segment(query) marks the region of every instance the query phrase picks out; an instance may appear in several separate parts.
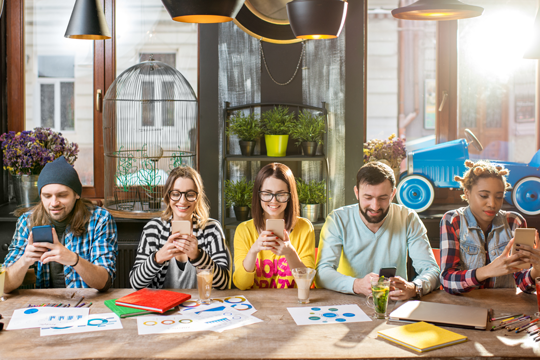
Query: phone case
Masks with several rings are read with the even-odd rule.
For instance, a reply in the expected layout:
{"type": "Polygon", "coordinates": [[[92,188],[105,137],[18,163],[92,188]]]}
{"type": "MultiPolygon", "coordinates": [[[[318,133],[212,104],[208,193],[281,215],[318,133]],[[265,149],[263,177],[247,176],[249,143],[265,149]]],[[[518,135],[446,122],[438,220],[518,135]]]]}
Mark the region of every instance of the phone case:
{"type": "Polygon", "coordinates": [[[394,277],[396,272],[396,267],[388,267],[386,268],[381,268],[379,274],[380,277],[383,276],[386,278],[394,277]]]}
{"type": "Polygon", "coordinates": [[[283,239],[284,235],[284,229],[285,221],[282,219],[267,219],[266,222],[266,230],[272,232],[277,236],[282,239],[283,239]]]}
{"type": "Polygon", "coordinates": [[[52,231],[52,227],[49,225],[45,225],[43,226],[35,226],[32,228],[33,242],[44,242],[53,243],[52,231]]]}
{"type": "Polygon", "coordinates": [[[179,233],[182,235],[190,235],[192,231],[192,225],[190,221],[184,220],[179,220],[175,221],[172,221],[172,233],[179,233]]]}

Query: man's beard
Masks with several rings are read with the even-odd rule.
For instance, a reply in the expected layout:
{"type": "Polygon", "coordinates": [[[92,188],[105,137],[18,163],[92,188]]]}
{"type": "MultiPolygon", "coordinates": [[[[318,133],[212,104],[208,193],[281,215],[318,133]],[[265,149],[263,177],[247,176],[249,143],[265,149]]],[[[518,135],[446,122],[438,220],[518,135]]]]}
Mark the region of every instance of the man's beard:
{"type": "Polygon", "coordinates": [[[384,220],[388,213],[389,212],[390,206],[379,215],[375,216],[371,216],[367,214],[368,210],[372,210],[368,207],[365,211],[361,206],[359,201],[359,209],[361,213],[366,220],[367,222],[375,224],[379,223],[384,220]]]}

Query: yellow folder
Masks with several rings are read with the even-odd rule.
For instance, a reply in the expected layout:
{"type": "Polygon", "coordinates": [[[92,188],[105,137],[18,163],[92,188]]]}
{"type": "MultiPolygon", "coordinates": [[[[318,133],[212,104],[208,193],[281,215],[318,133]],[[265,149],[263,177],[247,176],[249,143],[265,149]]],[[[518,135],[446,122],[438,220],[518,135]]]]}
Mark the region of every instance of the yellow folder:
{"type": "Polygon", "coordinates": [[[467,341],[467,337],[425,322],[418,322],[416,323],[410,324],[390,329],[379,331],[378,336],[416,351],[419,352],[423,352],[467,341]]]}

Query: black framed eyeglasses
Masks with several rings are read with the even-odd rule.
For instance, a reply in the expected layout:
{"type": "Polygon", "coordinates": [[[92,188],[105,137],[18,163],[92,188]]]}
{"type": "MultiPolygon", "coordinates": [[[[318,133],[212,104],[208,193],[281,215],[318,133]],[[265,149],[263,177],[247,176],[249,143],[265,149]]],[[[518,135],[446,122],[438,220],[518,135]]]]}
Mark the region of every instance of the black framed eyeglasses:
{"type": "Polygon", "coordinates": [[[196,201],[198,197],[198,193],[196,191],[190,190],[186,192],[182,192],[175,190],[170,190],[168,193],[171,200],[175,201],[179,201],[183,195],[184,197],[185,195],[186,200],[190,202],[192,202],[196,201]]]}
{"type": "Polygon", "coordinates": [[[274,197],[275,197],[277,202],[281,203],[285,203],[289,201],[291,194],[290,192],[286,192],[272,193],[263,191],[259,191],[259,196],[262,202],[271,202],[274,197]]]}

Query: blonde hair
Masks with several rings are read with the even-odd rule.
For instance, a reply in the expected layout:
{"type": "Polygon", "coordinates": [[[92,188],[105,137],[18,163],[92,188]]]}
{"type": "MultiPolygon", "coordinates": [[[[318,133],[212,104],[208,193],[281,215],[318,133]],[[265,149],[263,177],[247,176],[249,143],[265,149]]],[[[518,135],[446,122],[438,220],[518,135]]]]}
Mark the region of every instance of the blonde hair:
{"type": "Polygon", "coordinates": [[[170,197],[169,192],[174,185],[175,181],[179,178],[191,179],[194,183],[199,196],[196,201],[195,208],[193,213],[196,219],[199,229],[204,229],[209,219],[209,203],[204,191],[204,188],[201,176],[196,170],[188,166],[180,166],[173,169],[169,175],[163,190],[163,200],[167,207],[163,212],[161,218],[163,221],[167,221],[172,217],[173,213],[170,203],[170,197]]]}
{"type": "MultiPolygon", "coordinates": [[[[76,200],[74,207],[68,216],[69,221],[70,231],[76,236],[82,236],[87,230],[87,226],[91,216],[91,212],[95,206],[90,200],[81,198],[76,200]]],[[[51,221],[45,208],[41,200],[37,205],[17,211],[14,215],[19,216],[27,212],[31,211],[29,218],[29,225],[32,227],[46,225],[51,225],[51,221]]]]}
{"type": "MultiPolygon", "coordinates": [[[[469,160],[465,160],[465,166],[469,169],[464,173],[463,177],[455,176],[454,180],[460,183],[460,188],[470,191],[480,178],[496,178],[501,180],[504,186],[504,190],[506,193],[510,186],[505,177],[509,174],[509,170],[504,168],[500,165],[494,165],[488,161],[480,160],[475,163],[469,160]]],[[[468,201],[464,194],[460,196],[463,200],[468,201]]]]}

